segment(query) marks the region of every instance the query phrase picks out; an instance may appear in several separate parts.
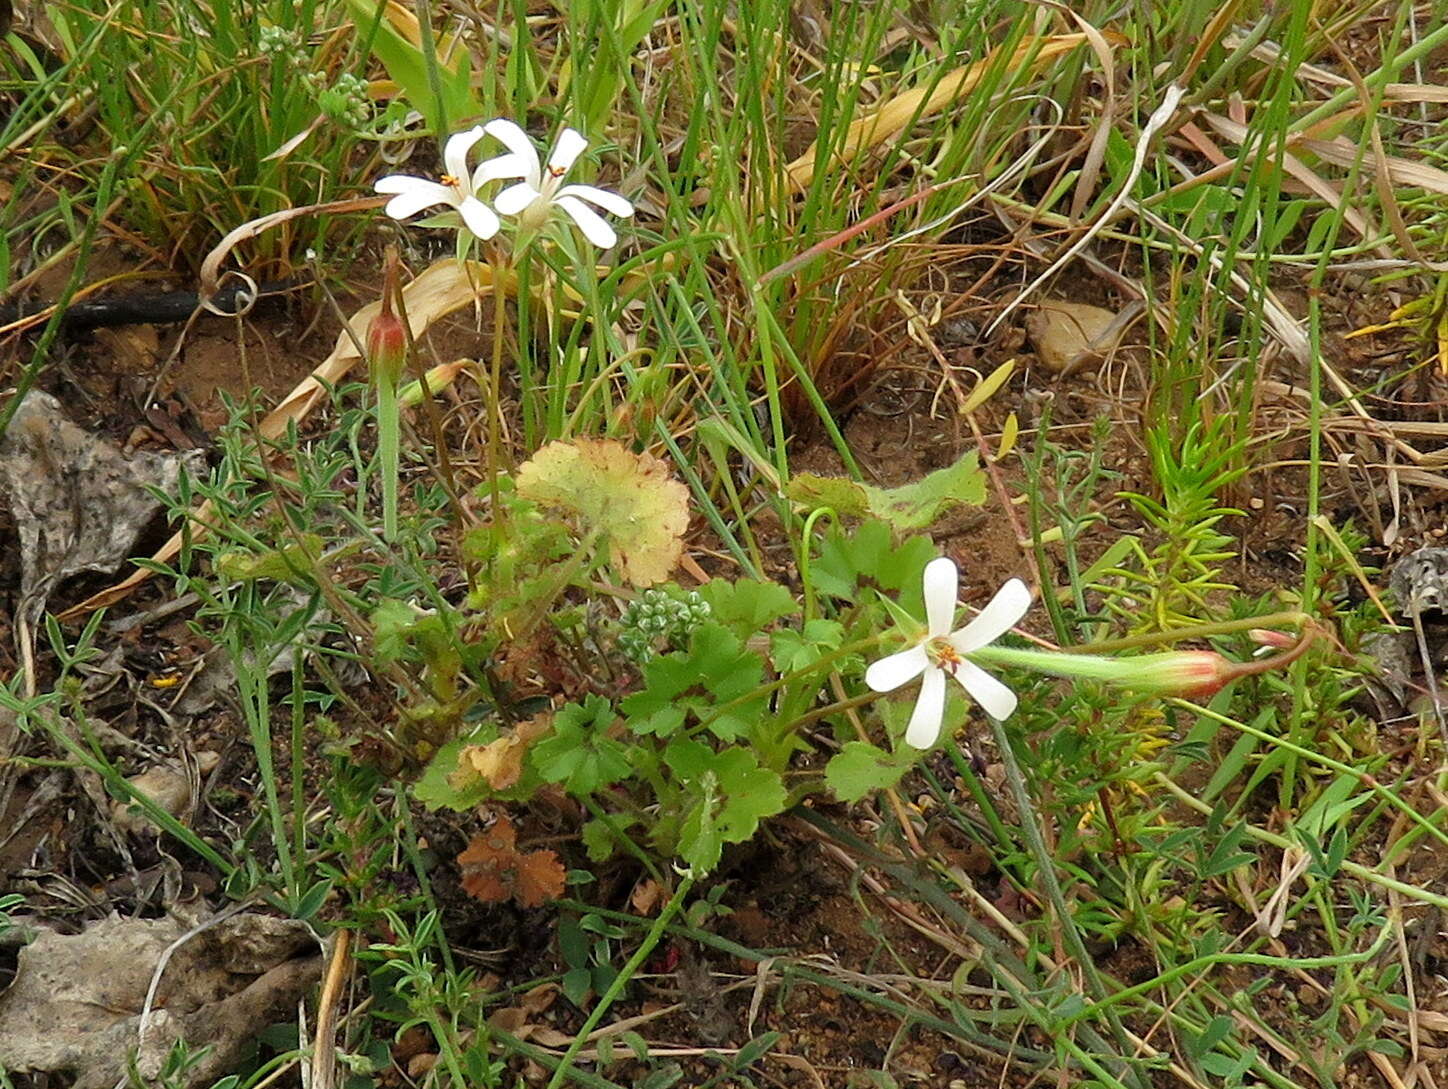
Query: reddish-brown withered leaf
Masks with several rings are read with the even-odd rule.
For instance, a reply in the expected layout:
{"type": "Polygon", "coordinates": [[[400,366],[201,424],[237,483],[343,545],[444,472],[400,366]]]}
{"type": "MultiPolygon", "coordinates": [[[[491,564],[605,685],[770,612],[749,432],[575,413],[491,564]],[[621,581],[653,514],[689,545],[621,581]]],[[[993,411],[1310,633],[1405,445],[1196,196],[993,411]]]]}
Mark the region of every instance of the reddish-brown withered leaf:
{"type": "Polygon", "coordinates": [[[565,883],[565,869],[555,853],[549,850],[519,852],[516,848],[516,830],[507,816],[500,816],[489,830],[474,837],[464,851],[456,857],[462,871],[462,885],[469,894],[484,902],[501,902],[511,898],[524,907],[536,907],[563,894],[565,883]]]}
{"type": "Polygon", "coordinates": [[[522,907],[538,907],[563,895],[565,884],[566,871],[554,851],[540,850],[519,856],[514,887],[514,897],[522,907]]]}
{"type": "Polygon", "coordinates": [[[465,891],[475,898],[487,903],[502,902],[510,898],[511,890],[499,877],[495,870],[484,870],[464,871],[461,883],[465,891]]]}
{"type": "Polygon", "coordinates": [[[496,866],[500,860],[516,855],[516,830],[507,816],[499,816],[488,830],[472,838],[468,846],[456,859],[463,868],[496,866]]]}

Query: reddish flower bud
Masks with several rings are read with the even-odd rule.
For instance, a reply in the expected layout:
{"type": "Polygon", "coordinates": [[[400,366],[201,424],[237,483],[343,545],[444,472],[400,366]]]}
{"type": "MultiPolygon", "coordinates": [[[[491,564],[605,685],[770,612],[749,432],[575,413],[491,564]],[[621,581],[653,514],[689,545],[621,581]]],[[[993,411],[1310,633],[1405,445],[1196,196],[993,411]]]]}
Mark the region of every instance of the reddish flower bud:
{"type": "Polygon", "coordinates": [[[1145,655],[1117,660],[1123,668],[1119,681],[1125,686],[1139,691],[1184,696],[1211,696],[1238,673],[1236,664],[1213,651],[1180,651],[1145,655]]]}
{"type": "Polygon", "coordinates": [[[366,339],[369,365],[374,382],[388,384],[391,389],[396,387],[404,372],[408,353],[408,342],[406,329],[392,306],[398,275],[398,263],[396,251],[389,251],[385,267],[380,311],[369,324],[366,339]]]}
{"type": "Polygon", "coordinates": [[[1248,635],[1255,642],[1262,646],[1283,650],[1289,650],[1295,647],[1298,642],[1297,638],[1286,633],[1268,629],[1255,628],[1249,630],[1248,635]]]}

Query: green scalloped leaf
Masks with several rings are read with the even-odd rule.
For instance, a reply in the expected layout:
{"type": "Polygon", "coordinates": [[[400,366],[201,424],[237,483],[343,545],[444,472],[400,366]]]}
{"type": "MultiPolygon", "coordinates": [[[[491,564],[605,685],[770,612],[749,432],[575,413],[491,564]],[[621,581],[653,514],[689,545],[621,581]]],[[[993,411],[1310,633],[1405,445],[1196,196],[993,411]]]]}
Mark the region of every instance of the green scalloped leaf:
{"type": "Polygon", "coordinates": [[[789,499],[812,510],[828,506],[844,517],[874,517],[888,522],[898,531],[906,532],[928,528],[944,514],[957,507],[982,505],[985,499],[985,476],[979,466],[976,451],[969,451],[953,465],[933,472],[917,482],[890,489],[884,489],[842,478],[803,473],[792,478],[785,490],[789,499]]]}
{"type": "Polygon", "coordinates": [[[867,742],[851,740],[826,765],[825,782],[839,799],[848,803],[859,801],[874,791],[894,786],[914,761],[914,755],[890,754],[867,742]]]}

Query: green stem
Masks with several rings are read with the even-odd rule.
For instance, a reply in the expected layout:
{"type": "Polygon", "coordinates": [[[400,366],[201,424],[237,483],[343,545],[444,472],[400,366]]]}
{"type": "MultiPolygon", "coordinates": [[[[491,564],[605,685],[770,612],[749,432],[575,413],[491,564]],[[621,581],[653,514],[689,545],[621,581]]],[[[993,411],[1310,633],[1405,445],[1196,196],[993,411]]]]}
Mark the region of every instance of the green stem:
{"type": "MultiPolygon", "coordinates": [[[[802,528],[798,565],[803,593],[803,618],[806,623],[816,615],[816,596],[810,573],[811,555],[813,544],[813,534],[815,523],[824,516],[838,522],[838,515],[832,507],[825,506],[813,510],[807,517],[802,528]]],[[[723,475],[724,479],[730,479],[727,470],[723,475]]]]}
{"type": "Polygon", "coordinates": [[[1331,968],[1367,962],[1376,957],[1392,933],[1389,928],[1383,927],[1372,947],[1357,953],[1346,953],[1333,956],[1303,957],[1281,957],[1264,954],[1244,953],[1220,953],[1196,957],[1142,983],[1125,988],[1095,1003],[1062,1015],[1063,1026],[1094,1017],[1110,1007],[1164,987],[1169,983],[1187,976],[1204,977],[1209,969],[1223,965],[1241,965],[1286,970],[1301,970],[1331,968]]]}
{"type": "Polygon", "coordinates": [[[381,376],[376,383],[377,399],[378,450],[383,500],[383,537],[388,542],[395,541],[398,531],[398,486],[400,442],[399,437],[399,413],[396,384],[387,376],[381,376]]]}
{"type": "Polygon", "coordinates": [[[436,122],[437,130],[432,136],[440,142],[447,138],[450,119],[447,115],[447,105],[442,82],[440,67],[431,19],[431,12],[428,0],[417,0],[417,11],[419,44],[434,108],[433,118],[436,122]]]}
{"type": "MultiPolygon", "coordinates": [[[[1020,829],[1029,853],[1036,865],[1038,882],[1055,915],[1059,934],[1081,972],[1085,991],[1094,1001],[1093,1009],[1099,1009],[1104,1015],[1107,1027],[1120,1049],[1119,1059],[1130,1067],[1133,1050],[1124,1027],[1114,1008],[1107,1004],[1108,994],[1105,982],[1076,925],[1075,919],[1068,906],[1056,873],[1056,862],[1046,844],[1030,792],[1010,738],[1001,722],[991,717],[990,722],[1005,774],[1005,778],[1017,807],[1020,829]]],[[[1135,1086],[1144,1086],[1146,1081],[1138,1069],[1130,1068],[1130,1081],[1135,1086]]]]}
{"type": "Polygon", "coordinates": [[[1198,640],[1260,628],[1271,629],[1281,627],[1301,628],[1309,618],[1302,610],[1288,610],[1254,617],[1197,624],[1161,631],[1144,633],[1118,639],[1101,641],[1071,648],[1076,653],[1096,655],[1107,654],[1126,649],[1189,640],[1198,640]]]}
{"type": "MultiPolygon", "coordinates": [[[[489,382],[490,410],[488,422],[488,452],[487,467],[492,519],[500,522],[504,516],[499,479],[501,460],[501,373],[503,361],[506,314],[506,294],[504,284],[504,273],[511,266],[496,258],[491,262],[492,270],[493,322],[489,382]]],[[[523,251],[514,249],[515,256],[523,251]]],[[[520,306],[526,305],[520,297],[520,306]]]]}
{"type": "Polygon", "coordinates": [[[1318,764],[1340,774],[1354,778],[1387,805],[1398,811],[1425,833],[1443,844],[1448,845],[1448,834],[1434,826],[1429,818],[1425,817],[1391,791],[1386,789],[1369,773],[1336,760],[1311,748],[1300,745],[1287,738],[1274,735],[1185,699],[1179,703],[1198,716],[1211,719],[1274,747],[1281,748],[1293,756],[1310,763],[1318,764]]]}
{"type": "MultiPolygon", "coordinates": [[[[999,666],[1023,669],[1055,676],[1097,680],[1128,685],[1137,680],[1141,671],[1176,655],[1175,651],[1121,659],[1063,652],[1044,651],[994,645],[988,645],[966,655],[971,661],[999,666]]],[[[1161,686],[1149,685],[1154,690],[1161,686]]]]}
{"type": "Polygon", "coordinates": [[[683,878],[679,886],[652,925],[638,948],[599,1000],[567,1050],[548,1083],[546,1089],[558,1089],[563,1083],[577,1055],[612,1004],[661,940],[670,922],[680,909],[695,880],[694,875],[690,874],[683,878]]]}
{"type": "Polygon", "coordinates": [[[706,728],[726,714],[759,697],[787,687],[804,676],[823,672],[823,668],[857,653],[878,646],[884,636],[876,635],[847,644],[822,656],[808,665],[798,668],[723,704],[715,707],[713,713],[703,718],[698,729],[706,728]]]}

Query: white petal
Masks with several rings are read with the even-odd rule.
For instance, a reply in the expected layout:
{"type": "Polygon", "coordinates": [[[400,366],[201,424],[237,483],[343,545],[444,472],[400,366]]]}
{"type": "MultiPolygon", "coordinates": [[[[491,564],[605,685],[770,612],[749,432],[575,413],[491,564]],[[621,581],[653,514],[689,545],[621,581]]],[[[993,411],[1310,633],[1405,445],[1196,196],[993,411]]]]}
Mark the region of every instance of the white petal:
{"type": "Polygon", "coordinates": [[[526,160],[516,154],[508,153],[485,161],[478,166],[472,177],[472,186],[475,192],[488,182],[500,179],[523,178],[527,174],[528,166],[526,160]]]}
{"type": "Polygon", "coordinates": [[[472,129],[455,134],[449,138],[445,145],[443,158],[447,174],[460,184],[465,184],[468,178],[467,155],[471,149],[483,136],[483,128],[475,125],[472,129]]]}
{"type": "Polygon", "coordinates": [[[551,172],[559,177],[568,170],[587,147],[588,141],[582,135],[572,128],[565,128],[560,133],[549,156],[548,163],[551,172]]]}
{"type": "Polygon", "coordinates": [[[632,216],[635,207],[628,200],[615,192],[589,185],[567,185],[558,190],[556,197],[572,196],[596,205],[615,215],[626,218],[632,216]]]}
{"type": "Polygon", "coordinates": [[[461,202],[459,210],[464,222],[472,233],[484,241],[494,236],[500,228],[500,221],[491,209],[475,197],[468,197],[461,202]]]}
{"type": "Polygon", "coordinates": [[[519,157],[524,167],[523,177],[529,181],[535,189],[542,188],[541,167],[537,151],[528,135],[515,123],[500,117],[489,122],[484,127],[484,131],[498,139],[515,155],[519,157]]]}
{"type": "Polygon", "coordinates": [[[1017,708],[1017,697],[1006,685],[973,663],[964,660],[955,666],[954,675],[977,704],[990,715],[998,720],[1004,720],[1017,708]]]}
{"type": "Polygon", "coordinates": [[[1030,591],[1021,579],[1012,579],[1005,583],[992,599],[970,623],[950,636],[951,643],[960,654],[967,654],[991,643],[1017,624],[1030,608],[1032,601],[1030,591]]]}
{"type": "Polygon", "coordinates": [[[384,208],[386,214],[395,219],[405,219],[426,208],[441,204],[456,206],[457,202],[456,194],[451,187],[418,179],[412,179],[415,183],[393,197],[384,208]]]}
{"type": "Polygon", "coordinates": [[[905,735],[906,743],[918,749],[927,749],[934,743],[940,734],[943,718],[946,685],[944,672],[936,668],[930,668],[925,671],[922,686],[905,735]]]}
{"type": "Polygon", "coordinates": [[[405,175],[389,175],[378,179],[374,184],[375,191],[384,194],[394,194],[407,191],[419,185],[435,185],[436,183],[415,176],[405,175]]]}
{"type": "Polygon", "coordinates": [[[926,565],[923,575],[923,593],[927,614],[928,630],[931,638],[950,634],[958,601],[958,570],[956,564],[947,557],[937,557],[926,565]]]}
{"type": "Polygon", "coordinates": [[[607,249],[617,242],[616,232],[605,220],[575,197],[569,196],[556,197],[554,203],[564,210],[573,220],[587,239],[601,249],[607,249]]]}
{"type": "Polygon", "coordinates": [[[529,182],[525,181],[503,189],[493,200],[493,206],[498,213],[505,215],[516,215],[542,197],[537,188],[529,182]]]}
{"type": "Polygon", "coordinates": [[[865,676],[866,684],[875,692],[890,692],[904,685],[924,671],[930,663],[923,646],[916,646],[878,660],[869,666],[865,676]]]}

